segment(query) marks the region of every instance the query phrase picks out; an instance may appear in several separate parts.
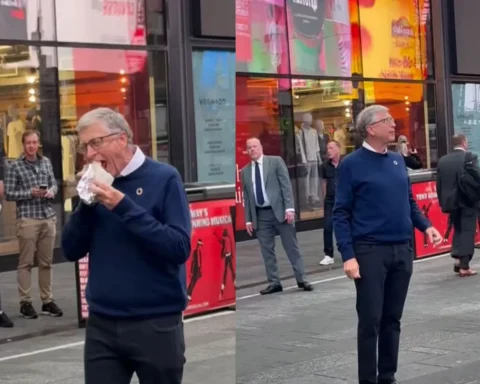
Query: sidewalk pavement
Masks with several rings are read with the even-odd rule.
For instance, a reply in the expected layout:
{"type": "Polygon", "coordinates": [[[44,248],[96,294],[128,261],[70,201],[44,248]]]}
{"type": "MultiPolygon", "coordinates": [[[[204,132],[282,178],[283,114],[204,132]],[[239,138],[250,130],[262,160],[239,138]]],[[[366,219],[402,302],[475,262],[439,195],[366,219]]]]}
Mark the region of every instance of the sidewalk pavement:
{"type": "MultiPolygon", "coordinates": [[[[256,238],[251,240],[237,243],[237,289],[243,289],[255,286],[260,286],[267,283],[263,260],[260,251],[259,243],[256,238]]],[[[336,250],[336,244],[334,245],[335,253],[335,264],[325,267],[318,265],[323,258],[323,230],[319,230],[309,231],[297,233],[298,242],[303,255],[305,267],[307,274],[316,273],[336,269],[341,267],[340,256],[336,250]]],[[[280,276],[283,278],[293,278],[293,272],[290,264],[281,244],[279,236],[276,236],[276,251],[280,276]]]]}
{"type": "MultiPolygon", "coordinates": [[[[278,294],[240,299],[237,304],[236,321],[236,366],[237,384],[356,384],[357,380],[355,289],[353,283],[344,276],[340,270],[313,276],[312,281],[317,279],[315,292],[305,292],[294,289],[278,294]]],[[[480,303],[479,276],[460,278],[452,272],[452,259],[447,255],[415,262],[413,277],[402,323],[401,348],[398,375],[397,379],[403,384],[480,384],[480,303]]],[[[472,267],[478,270],[480,251],[476,252],[472,267]]],[[[295,281],[289,280],[284,286],[293,286],[295,281]]]]}

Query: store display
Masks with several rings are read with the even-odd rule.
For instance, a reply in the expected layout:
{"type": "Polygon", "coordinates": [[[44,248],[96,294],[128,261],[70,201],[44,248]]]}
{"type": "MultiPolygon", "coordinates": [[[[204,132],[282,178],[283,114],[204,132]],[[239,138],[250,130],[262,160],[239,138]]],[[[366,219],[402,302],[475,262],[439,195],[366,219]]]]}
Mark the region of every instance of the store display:
{"type": "Polygon", "coordinates": [[[25,124],[21,119],[17,107],[13,105],[8,105],[8,116],[13,120],[8,123],[6,135],[7,137],[7,157],[12,158],[16,158],[20,156],[23,151],[22,136],[26,129],[25,124]]]}

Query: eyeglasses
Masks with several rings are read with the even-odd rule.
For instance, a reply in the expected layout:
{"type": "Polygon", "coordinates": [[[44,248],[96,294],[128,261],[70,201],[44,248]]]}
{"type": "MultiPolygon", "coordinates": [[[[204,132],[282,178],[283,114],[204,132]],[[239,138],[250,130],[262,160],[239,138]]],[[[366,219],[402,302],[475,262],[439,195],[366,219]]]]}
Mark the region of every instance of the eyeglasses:
{"type": "Polygon", "coordinates": [[[389,118],[385,118],[377,121],[371,124],[370,125],[370,126],[375,125],[381,123],[385,123],[390,124],[394,123],[395,119],[394,121],[393,117],[387,117],[389,118]]]}
{"type": "Polygon", "coordinates": [[[96,150],[102,147],[105,138],[111,137],[119,134],[123,132],[115,132],[110,134],[103,136],[91,139],[88,143],[82,143],[78,144],[77,148],[77,152],[81,154],[85,154],[89,145],[92,149],[96,150]]]}

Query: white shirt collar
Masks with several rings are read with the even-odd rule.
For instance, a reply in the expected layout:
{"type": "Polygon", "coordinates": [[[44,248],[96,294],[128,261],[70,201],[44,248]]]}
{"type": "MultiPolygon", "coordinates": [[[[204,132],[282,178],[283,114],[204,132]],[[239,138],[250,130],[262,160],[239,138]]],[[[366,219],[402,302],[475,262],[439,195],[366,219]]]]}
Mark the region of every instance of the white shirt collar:
{"type": "MultiPolygon", "coordinates": [[[[363,147],[373,152],[378,153],[374,148],[365,141],[363,143],[363,147]]],[[[384,149],[386,150],[382,153],[385,154],[388,152],[388,149],[384,149]]]]}
{"type": "Polygon", "coordinates": [[[461,150],[465,152],[467,151],[462,147],[458,146],[459,147],[454,147],[454,150],[461,150]]]}
{"type": "Polygon", "coordinates": [[[135,150],[135,152],[132,158],[125,168],[121,171],[120,175],[122,176],[126,176],[132,173],[138,169],[144,162],[146,158],[146,157],[139,147],[137,146],[135,150]]]}
{"type": "Polygon", "coordinates": [[[259,163],[257,164],[262,165],[263,161],[263,159],[264,155],[260,155],[262,156],[256,161],[252,160],[252,165],[255,165],[255,163],[259,163]]]}

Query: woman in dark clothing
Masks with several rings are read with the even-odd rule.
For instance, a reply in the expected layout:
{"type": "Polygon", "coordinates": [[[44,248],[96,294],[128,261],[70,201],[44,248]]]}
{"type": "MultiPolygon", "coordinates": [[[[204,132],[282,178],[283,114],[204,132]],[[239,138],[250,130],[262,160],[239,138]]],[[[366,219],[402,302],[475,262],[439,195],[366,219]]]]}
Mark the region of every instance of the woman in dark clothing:
{"type": "Polygon", "coordinates": [[[400,135],[398,139],[397,150],[404,158],[407,168],[414,170],[423,169],[423,164],[416,150],[414,149],[409,149],[407,139],[405,135],[400,135]]]}

